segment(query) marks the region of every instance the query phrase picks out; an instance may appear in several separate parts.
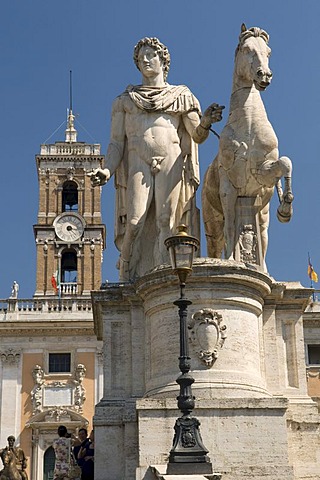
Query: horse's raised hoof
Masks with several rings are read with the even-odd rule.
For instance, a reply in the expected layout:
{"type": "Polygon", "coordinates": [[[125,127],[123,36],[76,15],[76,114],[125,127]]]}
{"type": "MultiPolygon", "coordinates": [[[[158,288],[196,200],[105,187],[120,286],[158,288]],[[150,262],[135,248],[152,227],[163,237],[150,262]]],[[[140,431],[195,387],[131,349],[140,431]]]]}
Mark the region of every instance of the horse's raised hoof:
{"type": "MultiPolygon", "coordinates": [[[[279,206],[277,210],[277,216],[278,220],[282,223],[288,223],[291,219],[293,213],[292,202],[287,202],[283,201],[279,206]]],[[[293,197],[292,195],[292,199],[293,201],[293,197]]]]}

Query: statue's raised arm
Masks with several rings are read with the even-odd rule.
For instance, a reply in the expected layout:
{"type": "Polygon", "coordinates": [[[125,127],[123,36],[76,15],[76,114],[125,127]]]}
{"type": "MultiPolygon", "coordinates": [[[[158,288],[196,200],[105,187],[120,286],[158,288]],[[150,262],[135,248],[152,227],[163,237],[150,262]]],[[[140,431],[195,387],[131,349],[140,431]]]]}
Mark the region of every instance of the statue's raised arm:
{"type": "Polygon", "coordinates": [[[292,205],[293,197],[291,186],[292,163],[288,157],[279,157],[277,137],[268,119],[260,93],[268,87],[272,78],[272,73],[269,67],[270,48],[268,44],[269,36],[264,30],[254,27],[248,29],[243,23],[236,51],[232,90],[228,120],[221,134],[218,154],[206,173],[202,193],[202,203],[208,252],[208,256],[220,258],[224,250],[225,258],[239,260],[260,265],[262,269],[266,271],[265,259],[268,241],[269,203],[276,185],[280,202],[278,217],[281,222],[288,222],[292,215],[292,205]],[[280,180],[284,176],[284,192],[280,180]]]}

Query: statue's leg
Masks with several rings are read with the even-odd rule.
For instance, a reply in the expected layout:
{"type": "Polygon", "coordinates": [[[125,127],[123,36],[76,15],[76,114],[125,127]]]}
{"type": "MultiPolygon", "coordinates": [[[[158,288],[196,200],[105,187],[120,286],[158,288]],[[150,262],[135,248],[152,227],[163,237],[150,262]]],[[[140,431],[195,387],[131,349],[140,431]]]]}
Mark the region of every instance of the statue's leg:
{"type": "Polygon", "coordinates": [[[175,233],[173,229],[175,225],[177,209],[181,207],[179,204],[182,181],[182,159],[180,155],[175,161],[167,158],[161,167],[161,169],[155,176],[155,196],[156,218],[156,225],[158,237],[155,242],[154,257],[155,265],[160,265],[169,262],[168,252],[163,242],[170,236],[175,233]]]}
{"type": "Polygon", "coordinates": [[[284,223],[289,222],[292,216],[293,212],[292,203],[294,198],[292,190],[291,177],[292,179],[292,165],[291,160],[287,157],[280,157],[279,162],[283,168],[284,184],[284,189],[281,203],[277,210],[277,217],[280,222],[284,223]]]}
{"type": "Polygon", "coordinates": [[[223,212],[224,216],[224,226],[225,248],[225,259],[234,259],[235,239],[235,214],[237,195],[237,190],[231,183],[223,167],[220,167],[219,171],[220,181],[220,198],[223,212]]]}
{"type": "Polygon", "coordinates": [[[207,255],[212,258],[221,258],[224,247],[224,220],[219,194],[219,187],[216,181],[215,174],[213,171],[214,165],[212,164],[207,171],[204,179],[204,183],[202,191],[202,212],[205,230],[207,245],[207,255]]]}
{"type": "Polygon", "coordinates": [[[261,245],[263,264],[264,271],[267,271],[267,269],[265,261],[268,244],[268,237],[269,215],[269,208],[270,204],[268,200],[268,202],[263,209],[261,209],[259,213],[259,221],[261,240],[261,245]]]}
{"type": "Polygon", "coordinates": [[[292,203],[293,199],[292,184],[291,185],[292,171],[292,163],[290,159],[287,157],[284,156],[280,157],[279,162],[282,166],[283,171],[284,183],[283,201],[287,203],[292,203]]]}
{"type": "Polygon", "coordinates": [[[267,160],[261,164],[258,170],[258,181],[263,185],[269,187],[276,186],[280,202],[277,212],[277,216],[280,222],[285,223],[291,220],[293,211],[292,207],[293,197],[291,182],[292,174],[292,161],[287,157],[280,157],[278,160],[278,150],[276,149],[267,156],[267,160]],[[284,177],[284,190],[282,193],[281,181],[278,180],[284,177]],[[273,159],[276,154],[277,156],[277,160],[273,159]]]}
{"type": "Polygon", "coordinates": [[[215,258],[221,258],[225,243],[224,238],[224,218],[222,214],[211,205],[210,206],[205,199],[202,204],[205,233],[207,245],[207,253],[208,257],[215,258]]]}
{"type": "Polygon", "coordinates": [[[127,191],[127,222],[120,257],[120,281],[126,281],[133,280],[136,274],[137,266],[139,262],[141,250],[139,247],[140,238],[145,222],[148,210],[151,203],[153,192],[153,178],[149,172],[149,167],[145,173],[142,166],[142,171],[129,172],[127,191]]]}
{"type": "MultiPolygon", "coordinates": [[[[274,159],[274,151],[266,156],[266,160],[259,166],[258,173],[259,174],[258,179],[262,185],[266,186],[271,187],[275,186],[281,177],[284,177],[284,187],[283,200],[291,204],[293,200],[292,186],[291,188],[292,168],[292,163],[289,158],[284,156],[276,159],[274,159]]],[[[278,151],[276,148],[276,154],[278,151]]]]}

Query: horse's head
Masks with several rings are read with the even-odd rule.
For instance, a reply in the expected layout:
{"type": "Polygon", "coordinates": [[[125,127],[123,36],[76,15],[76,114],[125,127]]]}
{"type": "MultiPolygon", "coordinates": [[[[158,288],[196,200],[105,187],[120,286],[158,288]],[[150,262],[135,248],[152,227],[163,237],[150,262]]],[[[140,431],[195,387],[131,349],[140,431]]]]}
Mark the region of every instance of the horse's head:
{"type": "Polygon", "coordinates": [[[268,45],[269,35],[263,30],[257,27],[248,28],[242,23],[241,32],[239,38],[239,43],[236,50],[235,61],[235,72],[243,86],[249,86],[253,83],[258,90],[262,91],[266,89],[270,83],[272,78],[272,73],[269,67],[269,58],[271,53],[271,49],[268,45]]]}

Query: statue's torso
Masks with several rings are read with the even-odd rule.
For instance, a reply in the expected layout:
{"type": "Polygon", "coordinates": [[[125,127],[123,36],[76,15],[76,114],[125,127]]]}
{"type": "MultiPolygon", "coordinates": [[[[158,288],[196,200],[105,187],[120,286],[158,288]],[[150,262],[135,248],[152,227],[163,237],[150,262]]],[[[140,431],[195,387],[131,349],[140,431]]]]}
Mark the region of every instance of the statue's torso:
{"type": "Polygon", "coordinates": [[[134,103],[129,96],[123,96],[123,107],[125,114],[125,132],[127,139],[128,146],[129,160],[132,155],[137,156],[149,164],[152,157],[162,157],[169,160],[171,157],[175,160],[181,153],[178,131],[179,124],[181,120],[181,115],[175,113],[159,112],[151,112],[140,109],[134,103]]]}

